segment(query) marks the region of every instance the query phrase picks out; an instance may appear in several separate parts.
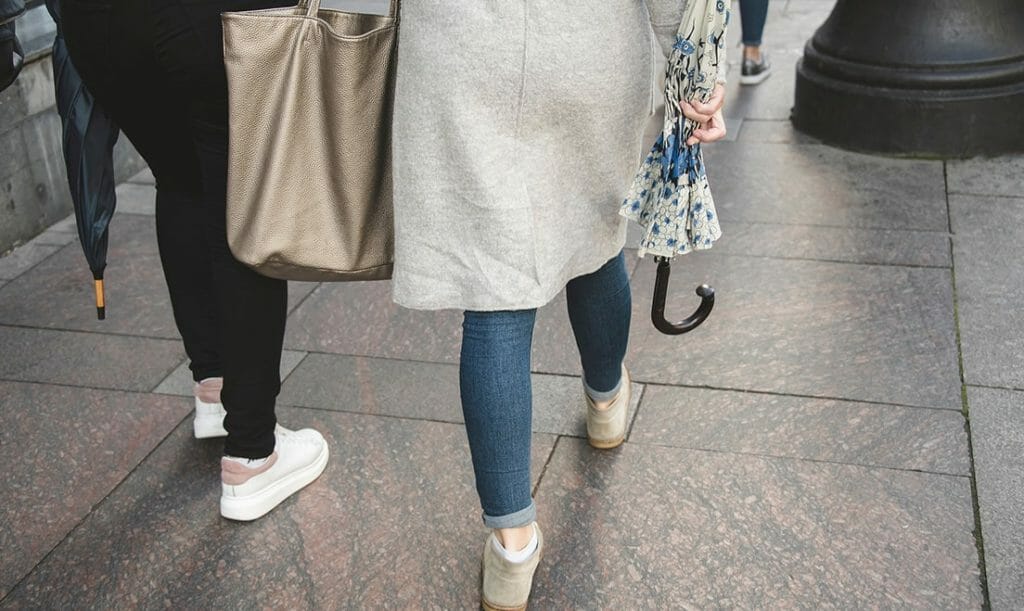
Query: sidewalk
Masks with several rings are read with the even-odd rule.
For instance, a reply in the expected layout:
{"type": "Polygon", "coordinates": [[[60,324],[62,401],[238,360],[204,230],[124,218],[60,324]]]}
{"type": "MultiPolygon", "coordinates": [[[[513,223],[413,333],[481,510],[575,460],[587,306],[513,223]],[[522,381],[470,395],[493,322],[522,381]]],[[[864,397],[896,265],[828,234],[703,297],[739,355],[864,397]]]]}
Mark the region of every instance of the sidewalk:
{"type": "MultiPolygon", "coordinates": [[[[793,97],[793,64],[832,4],[813,0],[773,2],[766,36],[777,73],[757,88],[729,87],[730,141],[709,146],[708,162],[725,235],[712,251],[689,255],[674,266],[668,317],[681,317],[697,305],[693,288],[704,281],[717,288],[717,308],[701,329],[682,337],[661,336],[649,322],[655,263],[631,257],[635,310],[628,363],[637,383],[631,436],[619,451],[595,452],[585,442],[578,361],[562,298],[540,311],[534,351],[534,472],[537,501],[548,547],[534,584],[534,609],[745,608],[1021,608],[1024,604],[1024,317],[1024,156],[952,162],[889,159],[842,152],[795,133],[787,120],[793,97]]],[[[404,311],[390,303],[388,284],[292,284],[279,419],[287,426],[315,426],[331,443],[332,460],[322,478],[257,523],[232,524],[217,515],[220,443],[191,437],[190,378],[169,307],[155,244],[152,176],[145,172],[119,187],[119,209],[111,228],[107,321],[95,321],[91,279],[69,218],[0,261],[0,498],[0,608],[476,608],[483,536],[458,397],[459,314],[404,311]]]]}

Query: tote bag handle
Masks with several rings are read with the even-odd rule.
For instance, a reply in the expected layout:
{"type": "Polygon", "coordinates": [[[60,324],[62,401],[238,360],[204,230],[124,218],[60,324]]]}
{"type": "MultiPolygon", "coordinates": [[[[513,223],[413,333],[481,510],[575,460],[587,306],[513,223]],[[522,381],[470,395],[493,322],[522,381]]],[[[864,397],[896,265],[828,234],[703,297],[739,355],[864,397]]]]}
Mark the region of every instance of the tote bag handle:
{"type": "MultiPolygon", "coordinates": [[[[315,17],[320,8],[321,0],[300,0],[298,7],[301,8],[305,5],[306,11],[306,16],[311,18],[315,17]]],[[[399,0],[390,0],[387,16],[391,18],[397,18],[399,10],[399,0]]]]}

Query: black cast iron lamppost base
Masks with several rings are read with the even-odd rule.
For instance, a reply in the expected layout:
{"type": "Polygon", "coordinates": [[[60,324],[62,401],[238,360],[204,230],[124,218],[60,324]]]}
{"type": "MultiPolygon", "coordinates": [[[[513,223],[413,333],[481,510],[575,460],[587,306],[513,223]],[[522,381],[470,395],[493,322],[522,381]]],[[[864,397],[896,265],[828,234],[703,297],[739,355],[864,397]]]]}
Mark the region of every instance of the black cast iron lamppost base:
{"type": "Polygon", "coordinates": [[[795,127],[830,144],[855,150],[901,155],[951,158],[1024,151],[1024,0],[838,0],[830,17],[806,45],[804,57],[798,65],[793,120],[795,127]]]}

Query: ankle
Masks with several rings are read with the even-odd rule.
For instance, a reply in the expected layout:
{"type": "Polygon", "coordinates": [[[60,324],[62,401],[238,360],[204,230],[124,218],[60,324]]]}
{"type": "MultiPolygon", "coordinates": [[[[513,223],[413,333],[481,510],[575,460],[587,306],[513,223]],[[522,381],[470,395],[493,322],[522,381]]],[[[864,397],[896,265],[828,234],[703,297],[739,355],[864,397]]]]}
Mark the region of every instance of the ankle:
{"type": "Polygon", "coordinates": [[[221,403],[221,393],[223,386],[223,377],[205,378],[194,385],[194,395],[202,402],[208,404],[216,404],[221,403]]]}
{"type": "Polygon", "coordinates": [[[495,534],[498,541],[505,550],[511,553],[519,552],[526,548],[532,541],[536,535],[534,527],[530,524],[522,527],[503,529],[496,529],[495,534]]]}
{"type": "Polygon", "coordinates": [[[743,51],[743,55],[744,59],[746,59],[757,62],[761,61],[761,53],[760,46],[751,46],[745,45],[743,51]]]}

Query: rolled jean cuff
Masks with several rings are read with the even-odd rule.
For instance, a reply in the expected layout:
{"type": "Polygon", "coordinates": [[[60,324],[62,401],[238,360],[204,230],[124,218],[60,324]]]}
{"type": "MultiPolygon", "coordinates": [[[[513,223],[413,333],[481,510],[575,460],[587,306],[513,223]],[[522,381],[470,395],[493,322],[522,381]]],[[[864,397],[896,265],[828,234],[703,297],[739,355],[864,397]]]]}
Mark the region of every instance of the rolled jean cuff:
{"type": "Polygon", "coordinates": [[[529,506],[513,513],[501,516],[490,516],[485,513],[483,515],[484,524],[489,528],[496,529],[501,529],[516,528],[526,526],[536,521],[537,513],[535,504],[532,499],[529,506]]]}
{"type": "Polygon", "coordinates": [[[760,47],[764,41],[761,39],[756,40],[742,40],[742,44],[745,46],[756,47],[760,47]]]}
{"type": "Polygon", "coordinates": [[[604,402],[612,400],[618,395],[622,386],[622,379],[621,376],[614,388],[608,391],[597,391],[593,389],[587,384],[585,378],[583,382],[584,391],[591,400],[595,402],[604,402]]]}

